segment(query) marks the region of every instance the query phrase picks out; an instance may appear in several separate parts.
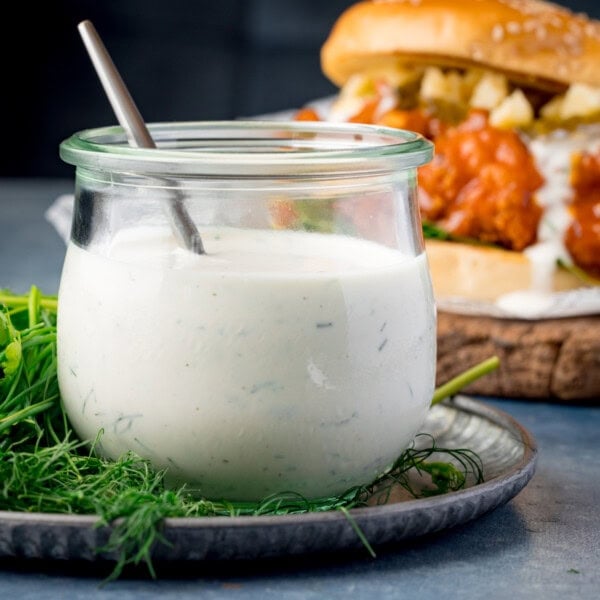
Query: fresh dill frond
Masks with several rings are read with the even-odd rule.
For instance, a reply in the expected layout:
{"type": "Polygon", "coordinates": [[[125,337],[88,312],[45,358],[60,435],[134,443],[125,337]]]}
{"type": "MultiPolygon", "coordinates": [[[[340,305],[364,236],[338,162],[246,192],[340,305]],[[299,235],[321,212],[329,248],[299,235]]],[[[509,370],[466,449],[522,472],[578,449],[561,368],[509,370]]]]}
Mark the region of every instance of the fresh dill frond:
{"type": "MultiPolygon", "coordinates": [[[[148,461],[130,452],[115,460],[105,459],[94,451],[101,434],[91,448],[79,440],[70,426],[61,404],[57,378],[56,335],[57,297],[43,295],[34,285],[27,296],[17,296],[6,290],[0,291],[0,510],[28,512],[97,515],[97,527],[111,526],[107,544],[96,551],[114,553],[118,558],[108,581],[119,577],[125,565],[145,563],[153,578],[152,552],[155,545],[167,543],[161,531],[165,518],[184,517],[287,515],[338,510],[344,514],[369,552],[374,556],[374,552],[348,511],[353,508],[383,504],[388,500],[394,488],[401,487],[415,498],[447,493],[461,489],[471,482],[483,482],[483,468],[477,454],[467,449],[437,448],[434,438],[417,436],[412,446],[403,452],[388,471],[369,485],[355,487],[338,496],[313,501],[291,491],[272,495],[257,503],[239,503],[199,498],[184,487],[172,490],[165,486],[164,473],[153,469],[148,461]]],[[[456,393],[461,386],[497,366],[497,360],[476,368],[465,378],[456,380],[436,391],[435,401],[456,393]]]]}

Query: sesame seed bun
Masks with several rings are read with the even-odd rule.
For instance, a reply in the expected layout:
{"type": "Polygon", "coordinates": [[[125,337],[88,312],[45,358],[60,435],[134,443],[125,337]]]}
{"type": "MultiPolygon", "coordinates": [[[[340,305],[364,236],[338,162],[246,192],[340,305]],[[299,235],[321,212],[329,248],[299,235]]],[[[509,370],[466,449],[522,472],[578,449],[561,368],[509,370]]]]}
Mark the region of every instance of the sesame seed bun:
{"type": "Polygon", "coordinates": [[[551,3],[535,0],[371,0],[357,3],[343,12],[335,23],[321,50],[321,64],[324,75],[340,87],[354,74],[386,66],[431,64],[450,67],[469,67],[478,66],[503,72],[515,83],[552,91],[560,91],[575,82],[600,87],[600,22],[551,3]]]}

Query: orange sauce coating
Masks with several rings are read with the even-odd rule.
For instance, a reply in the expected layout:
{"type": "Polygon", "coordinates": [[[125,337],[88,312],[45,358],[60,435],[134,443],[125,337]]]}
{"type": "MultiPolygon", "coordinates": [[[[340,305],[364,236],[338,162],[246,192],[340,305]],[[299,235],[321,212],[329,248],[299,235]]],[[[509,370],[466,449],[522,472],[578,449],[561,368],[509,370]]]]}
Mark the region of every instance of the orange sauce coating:
{"type": "Polygon", "coordinates": [[[572,162],[571,181],[574,191],[574,195],[570,208],[573,220],[565,235],[565,244],[575,263],[593,276],[600,277],[600,150],[595,153],[585,153],[577,155],[572,162]]]}
{"type": "MultiPolygon", "coordinates": [[[[419,203],[422,217],[452,234],[492,243],[517,251],[522,250],[536,241],[537,229],[542,211],[535,201],[534,192],[544,183],[532,156],[516,132],[494,128],[489,124],[486,111],[472,110],[465,121],[457,126],[451,126],[421,108],[405,110],[393,109],[381,115],[375,114],[380,98],[376,97],[366,102],[360,111],[349,119],[350,122],[376,124],[414,131],[435,141],[436,153],[433,161],[419,169],[419,203]]],[[[575,193],[570,209],[574,220],[565,235],[565,244],[575,263],[595,277],[600,277],[600,151],[594,154],[586,153],[579,155],[573,163],[571,183],[575,193]]],[[[294,118],[298,120],[321,120],[313,109],[301,109],[294,118]]]]}
{"type": "Polygon", "coordinates": [[[532,155],[515,131],[495,129],[488,122],[486,111],[475,110],[471,112],[465,121],[456,127],[451,127],[435,138],[436,154],[432,162],[420,169],[419,176],[421,213],[424,219],[435,222],[443,229],[454,235],[473,238],[492,243],[514,250],[521,250],[536,241],[538,225],[542,212],[535,200],[534,193],[543,183],[543,178],[537,170],[532,155]]]}

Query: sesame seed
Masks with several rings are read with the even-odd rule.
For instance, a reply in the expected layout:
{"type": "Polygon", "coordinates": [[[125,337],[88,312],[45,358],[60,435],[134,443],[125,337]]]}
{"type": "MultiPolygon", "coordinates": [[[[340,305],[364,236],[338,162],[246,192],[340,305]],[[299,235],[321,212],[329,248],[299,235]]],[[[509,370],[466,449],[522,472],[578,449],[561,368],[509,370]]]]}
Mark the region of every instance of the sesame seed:
{"type": "Polygon", "coordinates": [[[473,48],[471,51],[471,57],[475,60],[481,60],[483,57],[483,52],[478,48],[473,48]]]}
{"type": "Polygon", "coordinates": [[[496,42],[500,42],[504,37],[504,30],[502,26],[503,25],[497,24],[492,28],[491,36],[493,41],[496,42]]]}
{"type": "Polygon", "coordinates": [[[514,21],[511,21],[506,24],[506,31],[511,34],[515,35],[521,32],[521,27],[519,23],[514,21]]]}

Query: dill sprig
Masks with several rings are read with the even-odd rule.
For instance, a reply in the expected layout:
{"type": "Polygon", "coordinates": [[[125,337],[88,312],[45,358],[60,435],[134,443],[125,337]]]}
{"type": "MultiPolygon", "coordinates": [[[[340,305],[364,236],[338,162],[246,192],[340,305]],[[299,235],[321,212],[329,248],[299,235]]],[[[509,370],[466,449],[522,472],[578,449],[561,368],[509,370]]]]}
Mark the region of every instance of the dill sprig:
{"type": "MultiPolygon", "coordinates": [[[[255,503],[218,502],[199,498],[184,486],[178,489],[167,489],[163,472],[154,470],[148,461],[131,452],[126,453],[117,460],[104,459],[95,450],[103,432],[91,447],[78,439],[71,427],[61,405],[57,379],[56,334],[57,297],[42,295],[34,285],[27,295],[21,296],[0,289],[0,510],[28,512],[98,515],[97,527],[110,526],[110,535],[106,545],[96,551],[112,553],[118,557],[114,568],[107,580],[118,578],[126,565],[145,563],[151,576],[156,577],[151,558],[155,544],[168,543],[160,531],[165,518],[180,517],[285,515],[338,510],[344,514],[369,552],[374,556],[373,550],[348,511],[353,508],[382,504],[388,501],[393,489],[399,486],[415,498],[447,493],[461,489],[469,482],[483,482],[483,467],[476,454],[468,449],[437,448],[434,438],[421,434],[401,455],[387,473],[368,485],[353,488],[338,496],[314,501],[292,491],[275,494],[255,503]]],[[[497,366],[497,359],[491,359],[437,389],[434,402],[454,394],[462,387],[497,366]]]]}

